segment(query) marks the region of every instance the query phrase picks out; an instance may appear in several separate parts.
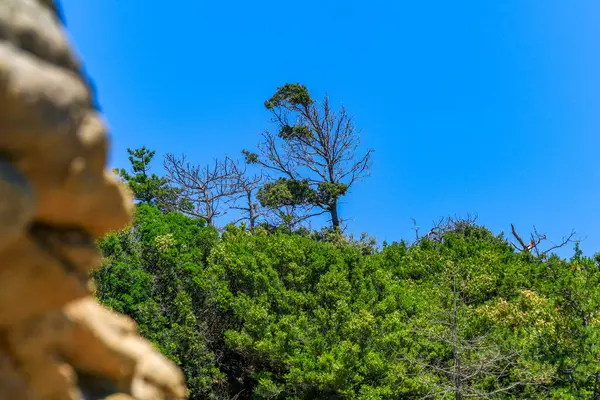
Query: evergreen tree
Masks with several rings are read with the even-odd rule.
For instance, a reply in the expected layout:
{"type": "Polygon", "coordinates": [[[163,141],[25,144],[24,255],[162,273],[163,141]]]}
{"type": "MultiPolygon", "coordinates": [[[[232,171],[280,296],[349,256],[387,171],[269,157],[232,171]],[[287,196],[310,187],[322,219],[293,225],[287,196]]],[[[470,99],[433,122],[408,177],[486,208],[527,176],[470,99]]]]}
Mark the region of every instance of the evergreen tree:
{"type": "Polygon", "coordinates": [[[115,171],[128,185],[132,192],[136,201],[140,203],[155,205],[165,212],[190,208],[188,202],[184,201],[180,199],[180,190],[172,186],[167,178],[159,176],[150,172],[152,161],[155,155],[155,151],[147,149],[145,146],[137,149],[127,149],[131,166],[129,172],[124,169],[119,169],[115,171]]]}

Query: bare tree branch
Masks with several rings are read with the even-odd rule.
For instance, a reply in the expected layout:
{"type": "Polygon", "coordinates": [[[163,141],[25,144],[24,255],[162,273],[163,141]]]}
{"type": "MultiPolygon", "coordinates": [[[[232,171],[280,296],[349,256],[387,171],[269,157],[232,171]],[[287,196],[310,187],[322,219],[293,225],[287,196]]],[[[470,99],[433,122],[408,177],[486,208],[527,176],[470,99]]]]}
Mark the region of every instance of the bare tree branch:
{"type": "Polygon", "coordinates": [[[249,175],[247,171],[247,165],[242,165],[237,161],[231,163],[232,183],[235,188],[232,194],[226,202],[231,208],[239,211],[243,214],[233,223],[238,223],[243,221],[247,221],[250,229],[254,229],[259,218],[266,216],[266,211],[256,199],[256,193],[264,182],[265,178],[262,172],[249,175]]]}
{"type": "Polygon", "coordinates": [[[561,241],[556,243],[548,240],[547,235],[539,232],[535,226],[530,234],[530,240],[529,244],[526,244],[521,235],[518,234],[513,224],[511,224],[511,232],[518,244],[511,242],[511,245],[517,250],[528,253],[535,252],[535,255],[539,257],[546,257],[549,253],[570,243],[576,243],[580,242],[580,239],[574,239],[576,233],[573,229],[568,235],[561,238],[561,241]],[[546,241],[550,242],[550,246],[544,249],[539,246],[546,241]]]}
{"type": "Polygon", "coordinates": [[[189,215],[205,219],[208,225],[214,225],[216,218],[223,215],[227,212],[222,203],[230,197],[238,193],[239,188],[236,184],[236,176],[232,167],[234,163],[228,156],[223,160],[214,160],[214,163],[202,167],[188,162],[185,156],[176,157],[172,154],[167,154],[163,164],[171,181],[181,190],[181,197],[192,205],[191,209],[180,210],[189,215]]]}
{"type": "Polygon", "coordinates": [[[433,222],[433,226],[426,234],[421,236],[419,232],[420,228],[417,227],[417,223],[415,219],[411,218],[413,222],[413,228],[416,238],[414,244],[417,244],[423,240],[429,240],[438,243],[442,243],[444,240],[444,235],[448,232],[462,232],[468,227],[475,226],[478,216],[476,215],[467,214],[465,217],[460,217],[456,216],[452,217],[442,217],[438,220],[433,222]]]}

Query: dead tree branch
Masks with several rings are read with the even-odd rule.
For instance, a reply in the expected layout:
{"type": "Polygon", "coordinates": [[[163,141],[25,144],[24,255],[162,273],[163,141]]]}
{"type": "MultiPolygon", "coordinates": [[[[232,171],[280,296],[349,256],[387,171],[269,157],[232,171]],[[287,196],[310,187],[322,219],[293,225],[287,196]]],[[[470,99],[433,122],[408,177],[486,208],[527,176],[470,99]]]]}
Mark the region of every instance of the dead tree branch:
{"type": "Polygon", "coordinates": [[[239,188],[236,184],[236,176],[232,168],[233,162],[228,156],[223,160],[214,160],[214,163],[203,166],[194,165],[188,162],[185,156],[176,157],[172,154],[166,154],[163,166],[168,174],[170,179],[181,191],[181,197],[193,206],[189,209],[181,210],[192,216],[202,218],[210,225],[214,225],[216,218],[223,215],[228,211],[223,207],[223,201],[239,192],[239,188]]]}
{"type": "Polygon", "coordinates": [[[234,189],[227,202],[230,208],[241,212],[241,216],[233,223],[238,223],[244,221],[248,222],[249,229],[254,229],[258,220],[266,215],[266,210],[260,204],[256,197],[257,192],[265,181],[265,177],[262,171],[251,175],[247,172],[247,165],[242,165],[237,161],[231,163],[232,183],[234,189]]]}
{"type": "Polygon", "coordinates": [[[530,238],[529,243],[526,243],[522,236],[518,234],[513,224],[511,224],[511,230],[512,236],[516,239],[516,243],[510,242],[515,249],[522,252],[531,253],[533,252],[537,257],[546,257],[550,252],[563,247],[570,243],[576,243],[580,242],[580,239],[574,239],[576,233],[573,229],[567,236],[562,237],[560,242],[553,242],[548,239],[546,233],[540,233],[535,226],[530,234],[530,238]],[[550,246],[544,249],[540,245],[548,240],[550,246]]]}
{"type": "Polygon", "coordinates": [[[425,234],[421,236],[419,232],[420,228],[418,227],[415,218],[410,218],[413,222],[413,229],[415,232],[415,240],[414,244],[417,244],[423,240],[428,240],[437,243],[442,243],[444,239],[445,234],[449,232],[464,232],[466,228],[475,226],[478,217],[475,215],[467,214],[467,217],[443,217],[433,223],[433,227],[425,234]]]}

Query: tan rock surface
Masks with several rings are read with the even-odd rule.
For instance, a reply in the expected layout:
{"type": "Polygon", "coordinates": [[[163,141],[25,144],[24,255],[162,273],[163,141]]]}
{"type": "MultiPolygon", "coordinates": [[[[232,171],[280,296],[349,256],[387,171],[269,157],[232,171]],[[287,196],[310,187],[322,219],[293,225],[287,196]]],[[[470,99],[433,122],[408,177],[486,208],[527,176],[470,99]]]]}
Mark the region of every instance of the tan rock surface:
{"type": "Polygon", "coordinates": [[[89,84],[82,76],[79,65],[56,14],[55,3],[50,0],[0,0],[0,399],[23,400],[85,399],[140,400],[183,399],[186,393],[183,374],[138,334],[134,321],[98,305],[89,292],[88,272],[98,264],[99,255],[94,240],[111,230],[121,228],[130,221],[133,205],[128,193],[105,167],[108,142],[104,123],[94,108],[89,84]]]}

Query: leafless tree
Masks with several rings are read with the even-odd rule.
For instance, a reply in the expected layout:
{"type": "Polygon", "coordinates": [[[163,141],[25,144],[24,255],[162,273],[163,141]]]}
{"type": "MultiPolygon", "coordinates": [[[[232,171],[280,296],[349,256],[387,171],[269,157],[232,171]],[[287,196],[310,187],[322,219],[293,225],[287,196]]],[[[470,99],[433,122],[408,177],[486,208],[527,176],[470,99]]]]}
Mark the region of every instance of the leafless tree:
{"type": "Polygon", "coordinates": [[[548,239],[546,234],[539,232],[535,226],[534,226],[529,238],[529,243],[526,243],[522,236],[517,233],[514,224],[511,224],[511,230],[512,236],[516,239],[517,243],[511,242],[511,245],[516,249],[523,252],[532,253],[539,257],[546,257],[550,252],[563,247],[570,243],[576,243],[580,241],[579,239],[574,239],[576,233],[573,229],[568,236],[562,237],[560,242],[553,242],[548,239]],[[539,245],[547,241],[551,244],[547,247],[543,248],[539,245]]]}
{"type": "Polygon", "coordinates": [[[272,120],[278,127],[277,134],[266,130],[258,147],[260,155],[244,151],[247,160],[258,164],[264,168],[271,179],[283,178],[295,181],[307,181],[314,192],[309,198],[298,199],[298,202],[323,210],[330,215],[332,226],[340,227],[339,201],[356,182],[369,174],[373,150],[369,149],[365,153],[359,154],[360,132],[356,130],[353,119],[342,105],[338,113],[331,108],[327,95],[321,103],[317,103],[311,99],[306,88],[298,84],[287,84],[280,88],[265,104],[272,114],[272,120]]]}
{"type": "Polygon", "coordinates": [[[246,220],[250,229],[254,229],[258,220],[266,216],[266,210],[260,204],[256,197],[257,192],[265,181],[264,176],[262,172],[251,174],[248,173],[246,164],[242,165],[237,161],[231,163],[232,183],[234,187],[230,196],[227,202],[231,209],[238,210],[242,215],[233,223],[238,223],[246,220]]]}
{"type": "Polygon", "coordinates": [[[188,162],[185,156],[177,157],[172,154],[166,154],[164,162],[164,167],[170,179],[181,191],[180,195],[191,207],[181,210],[192,216],[204,219],[208,225],[214,225],[216,218],[225,214],[228,210],[224,207],[227,200],[238,193],[237,176],[232,166],[234,162],[228,157],[222,160],[215,160],[213,164],[202,166],[194,165],[188,162]]]}
{"type": "Polygon", "coordinates": [[[434,221],[432,228],[427,233],[423,235],[420,234],[420,230],[415,219],[411,218],[414,226],[413,229],[415,233],[415,243],[418,243],[424,239],[439,243],[443,242],[444,236],[447,232],[463,232],[468,227],[475,226],[478,217],[475,215],[468,214],[464,217],[453,216],[443,217],[436,221],[434,221]]]}

